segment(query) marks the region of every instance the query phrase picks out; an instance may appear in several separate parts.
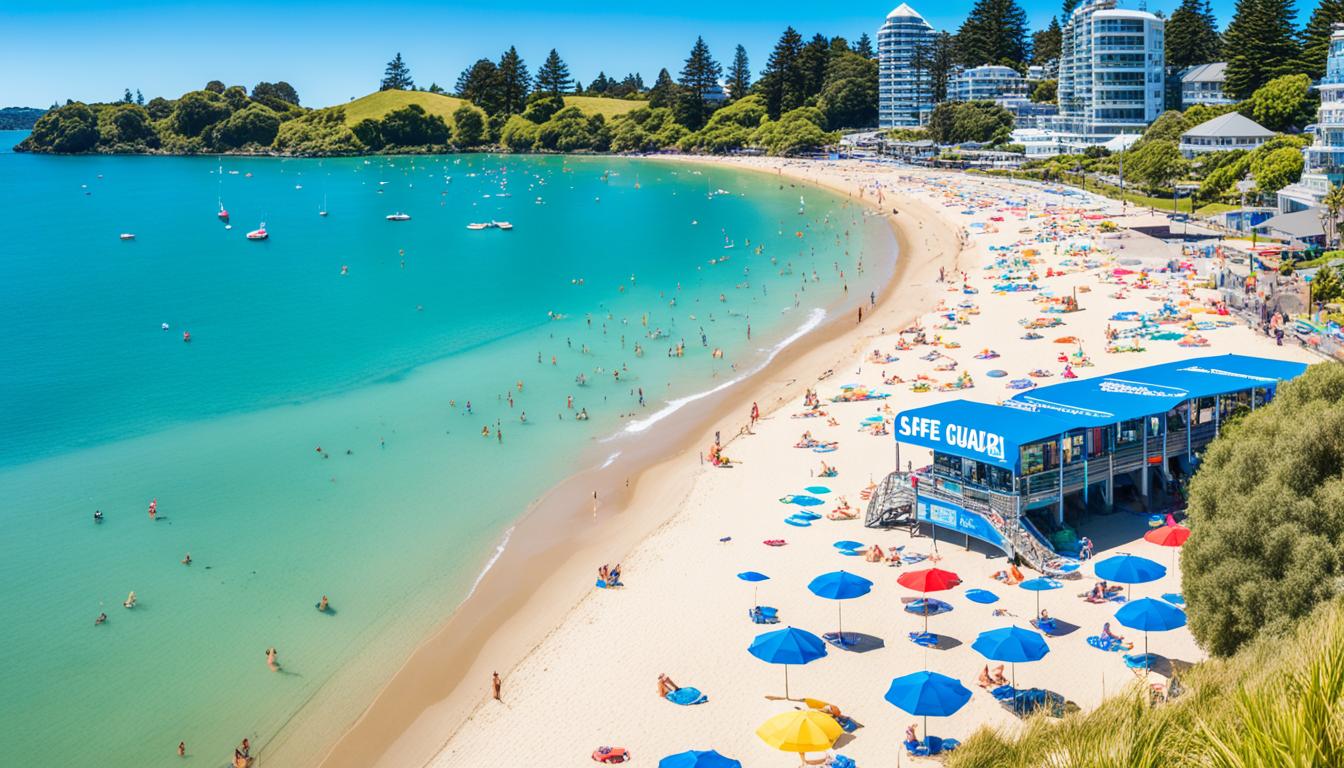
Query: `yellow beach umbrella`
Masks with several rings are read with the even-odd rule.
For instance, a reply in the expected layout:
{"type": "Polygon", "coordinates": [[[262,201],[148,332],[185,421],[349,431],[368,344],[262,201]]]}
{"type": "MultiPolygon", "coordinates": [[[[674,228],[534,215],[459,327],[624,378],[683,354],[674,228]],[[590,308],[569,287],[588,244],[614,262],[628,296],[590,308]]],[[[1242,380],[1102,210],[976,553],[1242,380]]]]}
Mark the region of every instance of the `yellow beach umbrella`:
{"type": "Polygon", "coordinates": [[[795,710],[774,716],[757,729],[756,733],[766,744],[781,751],[801,753],[828,750],[843,732],[838,722],[828,714],[815,710],[800,711],[795,710]]]}

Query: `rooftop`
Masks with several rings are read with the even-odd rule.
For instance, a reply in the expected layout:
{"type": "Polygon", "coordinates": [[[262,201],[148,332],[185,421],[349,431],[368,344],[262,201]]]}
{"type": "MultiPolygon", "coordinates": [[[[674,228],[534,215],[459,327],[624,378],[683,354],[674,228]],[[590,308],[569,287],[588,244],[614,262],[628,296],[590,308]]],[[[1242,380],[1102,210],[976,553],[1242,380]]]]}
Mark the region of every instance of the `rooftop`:
{"type": "Polygon", "coordinates": [[[1269,138],[1275,136],[1274,132],[1267,129],[1250,119],[1237,112],[1230,112],[1209,120],[1194,127],[1182,134],[1184,136],[1207,138],[1269,138]]]}
{"type": "Polygon", "coordinates": [[[906,17],[917,18],[923,20],[922,16],[906,3],[903,3],[891,11],[887,16],[888,19],[906,17]]]}
{"type": "Polygon", "coordinates": [[[1225,62],[1216,62],[1189,67],[1181,75],[1182,83],[1199,82],[1225,82],[1226,78],[1225,70],[1227,66],[1225,62]]]}
{"type": "Polygon", "coordinates": [[[1280,214],[1269,219],[1256,226],[1256,229],[1266,230],[1282,233],[1290,237],[1299,239],[1303,238],[1320,237],[1324,235],[1321,209],[1309,209],[1290,213],[1280,214]]]}

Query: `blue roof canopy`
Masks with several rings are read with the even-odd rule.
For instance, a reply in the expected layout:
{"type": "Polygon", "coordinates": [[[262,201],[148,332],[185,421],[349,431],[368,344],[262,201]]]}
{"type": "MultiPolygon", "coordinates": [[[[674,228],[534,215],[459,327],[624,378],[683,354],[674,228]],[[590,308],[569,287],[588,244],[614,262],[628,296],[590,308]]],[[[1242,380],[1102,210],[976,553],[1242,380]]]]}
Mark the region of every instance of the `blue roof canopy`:
{"type": "Polygon", "coordinates": [[[1231,354],[1188,359],[1121,372],[1108,376],[1076,380],[1025,391],[999,406],[960,399],[903,411],[896,418],[895,437],[898,441],[972,459],[1010,470],[1018,469],[1021,446],[1083,428],[1098,427],[1166,412],[1189,399],[1213,396],[1259,387],[1275,388],[1280,381],[1295,378],[1305,370],[1306,364],[1231,354]]]}

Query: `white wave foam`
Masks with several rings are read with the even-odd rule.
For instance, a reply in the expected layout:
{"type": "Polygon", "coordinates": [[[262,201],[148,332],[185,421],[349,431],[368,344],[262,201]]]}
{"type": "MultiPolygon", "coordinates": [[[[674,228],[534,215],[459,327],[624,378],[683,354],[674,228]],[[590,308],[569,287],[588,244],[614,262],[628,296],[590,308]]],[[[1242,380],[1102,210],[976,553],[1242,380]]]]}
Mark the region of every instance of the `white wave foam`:
{"type": "Polygon", "coordinates": [[[486,575],[494,566],[505,550],[514,530],[512,525],[504,534],[494,553],[477,576],[463,601],[470,599],[486,575]]]}
{"type": "Polygon", "coordinates": [[[647,417],[630,422],[624,429],[625,433],[634,434],[644,432],[658,422],[670,416],[688,404],[705,398],[731,387],[766,367],[785,348],[819,326],[826,316],[826,311],[821,308],[813,308],[804,322],[791,334],[774,346],[764,360],[750,370],[711,389],[689,395],[670,401],[661,409],[647,417]]]}
{"type": "Polygon", "coordinates": [[[609,456],[601,466],[601,468],[605,468],[611,465],[617,458],[621,453],[620,451],[616,451],[609,456]]]}

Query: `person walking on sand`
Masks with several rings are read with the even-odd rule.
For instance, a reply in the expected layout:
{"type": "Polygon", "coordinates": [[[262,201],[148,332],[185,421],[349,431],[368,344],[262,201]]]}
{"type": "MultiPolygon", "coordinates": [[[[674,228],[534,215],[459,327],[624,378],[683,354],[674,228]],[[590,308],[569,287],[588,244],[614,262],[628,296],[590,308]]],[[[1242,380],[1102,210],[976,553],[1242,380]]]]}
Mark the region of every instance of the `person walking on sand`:
{"type": "Polygon", "coordinates": [[[492,691],[494,700],[498,701],[502,701],[501,694],[502,681],[497,671],[492,673],[492,691]]]}
{"type": "Polygon", "coordinates": [[[268,669],[273,672],[277,672],[281,670],[277,660],[278,651],[273,647],[267,649],[266,656],[268,669]]]}
{"type": "Polygon", "coordinates": [[[751,409],[750,418],[751,425],[753,426],[760,420],[760,410],[757,402],[753,402],[751,409]]]}

